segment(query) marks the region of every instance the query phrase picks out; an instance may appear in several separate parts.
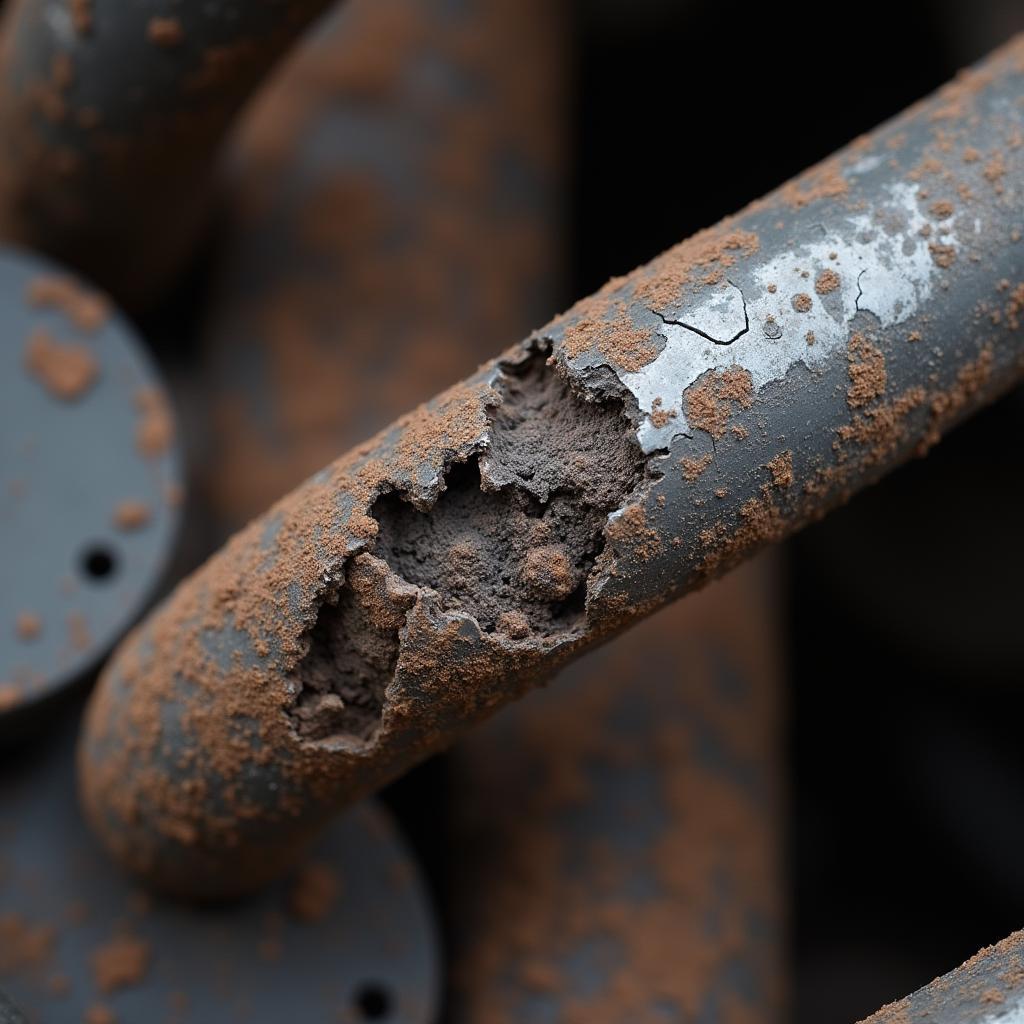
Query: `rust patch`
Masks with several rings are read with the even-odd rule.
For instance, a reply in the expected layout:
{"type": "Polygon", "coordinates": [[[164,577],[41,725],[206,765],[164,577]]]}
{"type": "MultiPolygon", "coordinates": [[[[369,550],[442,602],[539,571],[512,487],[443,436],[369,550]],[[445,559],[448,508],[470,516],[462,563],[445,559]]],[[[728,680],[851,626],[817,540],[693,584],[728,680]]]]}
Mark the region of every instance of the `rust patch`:
{"type": "Polygon", "coordinates": [[[767,468],[771,474],[773,483],[778,487],[787,488],[791,486],[794,480],[793,459],[792,451],[788,450],[776,456],[767,463],[767,468]]]}
{"type": "Polygon", "coordinates": [[[704,374],[684,394],[687,419],[690,425],[707,433],[717,440],[723,436],[728,426],[732,404],[745,409],[750,408],[753,398],[752,378],[747,370],[737,365],[723,371],[713,370],[704,374]]]}
{"type": "Polygon", "coordinates": [[[99,375],[99,365],[97,359],[87,347],[78,343],[60,343],[44,330],[35,330],[31,336],[25,350],[24,359],[26,368],[46,389],[53,396],[63,401],[72,401],[80,399],[92,388],[99,375]]]}
{"type": "Polygon", "coordinates": [[[816,278],[814,287],[816,292],[819,296],[824,296],[838,289],[840,284],[840,278],[837,272],[829,268],[820,271],[816,278]]]}
{"type": "Polygon", "coordinates": [[[687,481],[692,482],[698,479],[702,474],[711,464],[713,460],[713,453],[707,452],[697,458],[684,457],[680,461],[680,466],[684,476],[687,481]]]}
{"type": "Polygon", "coordinates": [[[119,529],[127,531],[133,531],[143,528],[151,521],[152,512],[148,504],[137,500],[129,499],[119,503],[113,513],[113,524],[119,529]]]}
{"type": "Polygon", "coordinates": [[[887,380],[886,362],[882,351],[859,332],[854,332],[848,343],[848,372],[850,383],[847,392],[847,404],[852,409],[858,409],[882,396],[885,392],[887,380]]]}

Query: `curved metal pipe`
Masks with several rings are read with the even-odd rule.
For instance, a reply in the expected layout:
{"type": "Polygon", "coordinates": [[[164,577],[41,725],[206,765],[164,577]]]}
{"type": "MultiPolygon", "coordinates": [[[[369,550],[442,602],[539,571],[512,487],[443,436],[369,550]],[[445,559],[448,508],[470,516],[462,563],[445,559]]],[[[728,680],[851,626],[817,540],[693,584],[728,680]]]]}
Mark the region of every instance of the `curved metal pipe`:
{"type": "Polygon", "coordinates": [[[983,949],[960,966],[906,997],[884,1007],[864,1020],[861,1024],[1011,1024],[1024,1018],[1024,932],[1018,931],[997,943],[983,949]]]}
{"type": "Polygon", "coordinates": [[[944,429],[1012,386],[1024,372],[1024,251],[1019,220],[1024,179],[1024,39],[1017,40],[928,100],[710,231],[699,234],[581,303],[527,340],[319,473],[232,539],[129,638],[108,667],[92,700],[81,745],[81,787],[89,817],[116,857],[157,885],[182,893],[224,895],[272,877],[337,808],[376,788],[544,679],[576,655],[814,518],[937,440],[944,429]]]}

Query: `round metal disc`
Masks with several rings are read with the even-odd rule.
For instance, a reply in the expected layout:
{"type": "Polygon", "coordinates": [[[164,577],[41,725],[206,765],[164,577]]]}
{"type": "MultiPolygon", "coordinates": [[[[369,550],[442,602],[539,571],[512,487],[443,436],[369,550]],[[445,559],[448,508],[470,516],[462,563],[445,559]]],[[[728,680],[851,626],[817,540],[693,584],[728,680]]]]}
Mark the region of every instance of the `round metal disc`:
{"type": "Polygon", "coordinates": [[[105,300],[62,269],[28,254],[0,247],[0,554],[4,580],[0,592],[0,735],[11,732],[14,722],[91,669],[143,608],[168,557],[178,525],[181,496],[180,461],[169,403],[156,370],[128,323],[105,300]]]}
{"type": "Polygon", "coordinates": [[[244,903],[198,909],[147,897],[111,864],[82,821],[75,797],[73,751],[76,722],[69,722],[44,744],[7,756],[0,769],[0,985],[29,1018],[53,1024],[81,1024],[90,1010],[99,1006],[120,1023],[150,1021],[156,1024],[261,1024],[380,1021],[389,1024],[425,1024],[436,1019],[439,994],[439,951],[430,907],[419,873],[386,812],[375,802],[362,803],[332,825],[310,853],[305,865],[290,877],[244,903]],[[28,956],[9,952],[19,944],[28,956]],[[108,987],[120,970],[121,983],[108,987]]]}

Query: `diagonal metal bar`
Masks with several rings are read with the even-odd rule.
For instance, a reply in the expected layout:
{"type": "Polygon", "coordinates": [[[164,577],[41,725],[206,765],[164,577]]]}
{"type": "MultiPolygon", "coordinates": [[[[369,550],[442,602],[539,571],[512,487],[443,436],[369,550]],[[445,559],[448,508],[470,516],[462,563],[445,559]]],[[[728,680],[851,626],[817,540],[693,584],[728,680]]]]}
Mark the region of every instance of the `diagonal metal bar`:
{"type": "Polygon", "coordinates": [[[963,964],[907,997],[884,1007],[865,1020],[861,1024],[1017,1024],[1024,1019],[1024,931],[1014,933],[996,944],[983,949],[963,964]]]}
{"type": "Polygon", "coordinates": [[[945,429],[1009,388],[1024,374],[1024,252],[1020,224],[1024,171],[1024,39],[1017,40],[932,97],[740,213],[605,288],[473,375],[329,466],[232,539],[121,647],[93,696],[81,748],[81,785],[91,820],[119,860],[159,885],[183,893],[224,893],[273,876],[338,808],[381,785],[553,673],[575,656],[811,520],[935,442],[945,429]],[[699,336],[733,337],[747,321],[750,328],[726,347],[699,336]]]}

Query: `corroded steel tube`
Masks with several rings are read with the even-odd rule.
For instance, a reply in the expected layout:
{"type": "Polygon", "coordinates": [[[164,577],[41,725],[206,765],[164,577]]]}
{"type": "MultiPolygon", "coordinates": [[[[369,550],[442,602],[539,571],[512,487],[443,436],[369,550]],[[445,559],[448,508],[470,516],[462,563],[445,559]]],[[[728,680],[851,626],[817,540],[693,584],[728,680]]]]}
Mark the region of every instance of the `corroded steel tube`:
{"type": "MultiPolygon", "coordinates": [[[[215,506],[226,521],[248,518],[351,443],[487,357],[491,338],[518,336],[552,308],[557,264],[559,140],[564,134],[559,98],[565,67],[559,9],[546,0],[351,0],[287,65],[245,119],[231,168],[226,238],[204,337],[215,399],[209,476],[215,506]],[[387,284],[397,277],[413,283],[394,304],[387,284]],[[521,69],[529,61],[531,89],[523,94],[521,69]],[[366,61],[367,44],[390,61],[366,61]],[[430,67],[433,87],[422,90],[422,69],[430,67]]],[[[533,1021],[539,1018],[641,1020],[653,1005],[661,1022],[741,1007],[750,1024],[780,1021],[783,1000],[779,697],[776,577],[762,559],[575,662],[554,686],[515,706],[459,743],[444,775],[455,830],[444,838],[451,975],[457,980],[445,1018],[451,1021],[533,1021]]]]}
{"type": "Polygon", "coordinates": [[[933,443],[948,426],[1009,387],[1024,373],[1024,248],[1020,246],[1024,155],[1024,39],[1017,40],[933,97],[714,229],[696,236],[581,303],[527,340],[319,473],[232,539],[129,638],[107,669],[90,705],[81,748],[81,792],[94,825],[121,862],[169,890],[222,895],[271,877],[338,807],[379,786],[551,674],[577,654],[790,532],[933,443]]]}
{"type": "Polygon", "coordinates": [[[959,967],[942,976],[911,995],[884,1007],[861,1024],[1014,1024],[1024,1018],[1024,932],[1018,931],[992,946],[983,949],[959,967]]]}
{"type": "Polygon", "coordinates": [[[188,0],[171,5],[152,2],[126,4],[111,0],[16,0],[4,12],[0,81],[0,233],[7,239],[47,253],[88,274],[128,306],[142,305],[170,280],[194,244],[207,214],[214,163],[221,141],[237,111],[297,35],[327,6],[329,0],[254,0],[237,6],[188,0]]]}

